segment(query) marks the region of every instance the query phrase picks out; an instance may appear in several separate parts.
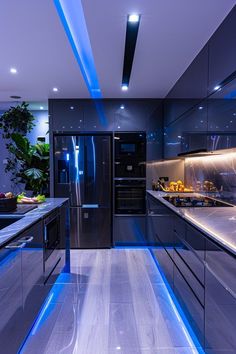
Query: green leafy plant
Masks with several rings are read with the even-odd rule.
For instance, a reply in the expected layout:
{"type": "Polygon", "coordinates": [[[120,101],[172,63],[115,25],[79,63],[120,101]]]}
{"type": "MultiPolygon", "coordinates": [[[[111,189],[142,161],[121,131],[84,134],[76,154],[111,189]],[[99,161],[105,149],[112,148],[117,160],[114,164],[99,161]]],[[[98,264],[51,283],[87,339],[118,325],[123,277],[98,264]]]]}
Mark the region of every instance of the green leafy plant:
{"type": "Polygon", "coordinates": [[[21,183],[25,183],[26,190],[32,190],[34,194],[48,194],[49,178],[49,144],[43,143],[39,143],[35,145],[31,145],[27,138],[18,133],[14,133],[11,135],[12,143],[9,149],[10,153],[15,156],[18,164],[18,169],[15,177],[17,182],[21,183]]]}
{"type": "Polygon", "coordinates": [[[17,179],[18,161],[16,156],[11,153],[12,143],[12,135],[16,133],[20,134],[25,137],[29,131],[30,133],[35,125],[34,122],[35,118],[29,110],[27,102],[23,102],[15,107],[10,107],[10,109],[3,114],[0,118],[0,128],[2,133],[2,137],[6,140],[6,147],[9,152],[9,156],[7,158],[7,163],[5,167],[5,173],[11,173],[11,181],[16,185],[17,179]]]}
{"type": "Polygon", "coordinates": [[[2,129],[2,135],[3,139],[11,139],[11,135],[14,133],[19,133],[23,135],[24,136],[28,133],[32,131],[33,127],[35,126],[34,121],[35,119],[31,112],[28,109],[28,105],[25,101],[21,104],[14,107],[10,107],[10,109],[3,114],[0,118],[0,129],[2,129]]]}

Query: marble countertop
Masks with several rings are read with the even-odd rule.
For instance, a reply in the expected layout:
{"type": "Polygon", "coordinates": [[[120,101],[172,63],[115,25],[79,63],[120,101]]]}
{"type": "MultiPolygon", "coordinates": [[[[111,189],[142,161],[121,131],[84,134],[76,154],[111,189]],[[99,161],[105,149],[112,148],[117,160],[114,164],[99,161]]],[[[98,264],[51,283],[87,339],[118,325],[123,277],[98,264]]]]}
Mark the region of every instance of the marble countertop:
{"type": "MultiPolygon", "coordinates": [[[[232,207],[185,207],[176,207],[167,201],[162,197],[170,195],[164,192],[159,192],[148,190],[147,192],[165,205],[172,210],[178,215],[190,223],[201,231],[209,237],[216,241],[223,246],[236,255],[236,206],[232,207]]],[[[200,195],[195,193],[192,194],[188,193],[187,196],[200,195]]]]}
{"type": "Polygon", "coordinates": [[[1,214],[0,219],[11,218],[15,218],[19,220],[6,227],[0,230],[0,246],[1,246],[22,232],[36,222],[43,218],[52,211],[56,208],[61,206],[69,200],[66,198],[47,198],[46,202],[43,203],[37,206],[37,208],[23,215],[1,214]]]}

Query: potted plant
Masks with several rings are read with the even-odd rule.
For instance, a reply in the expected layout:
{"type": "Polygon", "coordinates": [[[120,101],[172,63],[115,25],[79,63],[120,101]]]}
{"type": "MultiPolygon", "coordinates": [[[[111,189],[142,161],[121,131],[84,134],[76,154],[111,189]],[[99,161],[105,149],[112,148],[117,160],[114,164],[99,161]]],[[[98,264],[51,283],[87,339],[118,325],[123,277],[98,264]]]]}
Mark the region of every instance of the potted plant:
{"type": "Polygon", "coordinates": [[[16,175],[16,178],[19,183],[25,183],[25,189],[33,191],[34,194],[48,194],[49,184],[49,144],[43,143],[38,143],[32,146],[27,138],[18,133],[14,133],[12,136],[12,143],[9,150],[13,156],[14,155],[18,162],[18,167],[16,175]]]}

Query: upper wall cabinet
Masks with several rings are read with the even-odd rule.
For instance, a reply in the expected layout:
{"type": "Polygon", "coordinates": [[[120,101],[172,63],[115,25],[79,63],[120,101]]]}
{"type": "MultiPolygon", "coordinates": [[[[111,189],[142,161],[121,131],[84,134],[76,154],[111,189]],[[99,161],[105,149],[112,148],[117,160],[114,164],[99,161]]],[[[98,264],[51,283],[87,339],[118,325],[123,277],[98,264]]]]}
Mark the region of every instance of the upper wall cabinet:
{"type": "Polygon", "coordinates": [[[216,92],[208,98],[207,102],[208,108],[208,142],[207,146],[208,150],[215,150],[220,149],[231,148],[236,146],[236,85],[236,78],[216,92]]]}
{"type": "Polygon", "coordinates": [[[164,131],[165,151],[164,157],[169,158],[177,156],[179,153],[183,153],[195,150],[206,148],[206,142],[207,120],[207,106],[205,101],[202,101],[200,104],[189,110],[185,113],[178,119],[174,122],[165,127],[164,131]]]}
{"type": "Polygon", "coordinates": [[[94,131],[92,132],[101,131],[113,131],[114,127],[114,118],[113,114],[108,114],[111,112],[108,112],[106,102],[102,100],[89,100],[85,102],[84,107],[84,130],[87,131],[94,131]]]}
{"type": "Polygon", "coordinates": [[[236,69],[236,5],[234,8],[211,38],[209,41],[209,84],[208,88],[209,92],[213,91],[215,86],[219,85],[223,80],[233,73],[236,69]]]}
{"type": "Polygon", "coordinates": [[[169,93],[167,99],[171,101],[169,102],[174,104],[174,112],[171,104],[171,114],[167,115],[169,120],[170,121],[177,118],[188,109],[206,97],[207,93],[208,75],[208,45],[206,45],[200,52],[184,73],[169,93]]]}
{"type": "Polygon", "coordinates": [[[125,100],[118,108],[115,113],[114,120],[115,131],[121,130],[122,131],[146,131],[149,118],[155,110],[158,104],[159,100],[144,100],[139,99],[135,100],[125,100]],[[121,107],[125,107],[122,110],[121,107]]]}
{"type": "Polygon", "coordinates": [[[49,109],[50,127],[52,131],[79,131],[84,129],[83,116],[84,104],[82,100],[72,99],[59,99],[57,100],[49,100],[49,109]]]}
{"type": "Polygon", "coordinates": [[[146,128],[147,134],[147,161],[158,160],[163,158],[163,122],[162,118],[163,116],[163,104],[164,103],[160,102],[157,107],[149,117],[148,116],[147,123],[147,130],[146,128]]]}

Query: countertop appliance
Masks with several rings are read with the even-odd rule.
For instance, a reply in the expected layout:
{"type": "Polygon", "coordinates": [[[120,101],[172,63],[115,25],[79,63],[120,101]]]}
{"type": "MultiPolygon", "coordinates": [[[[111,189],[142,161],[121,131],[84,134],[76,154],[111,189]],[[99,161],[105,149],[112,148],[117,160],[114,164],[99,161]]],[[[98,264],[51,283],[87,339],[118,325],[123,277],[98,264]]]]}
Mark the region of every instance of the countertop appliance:
{"type": "Polygon", "coordinates": [[[163,197],[165,200],[172,204],[176,207],[233,207],[233,205],[208,197],[202,196],[183,196],[177,195],[179,196],[169,196],[163,197]]]}
{"type": "Polygon", "coordinates": [[[94,135],[95,134],[84,134],[76,135],[54,135],[55,166],[54,173],[55,184],[54,185],[56,197],[70,197],[70,205],[71,235],[70,244],[71,248],[107,248],[111,247],[111,198],[112,194],[111,185],[111,161],[112,135],[103,133],[94,135]]]}

